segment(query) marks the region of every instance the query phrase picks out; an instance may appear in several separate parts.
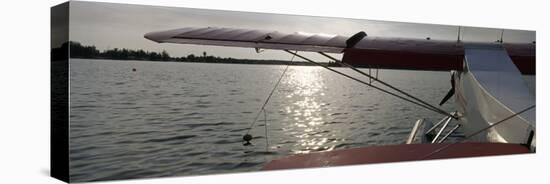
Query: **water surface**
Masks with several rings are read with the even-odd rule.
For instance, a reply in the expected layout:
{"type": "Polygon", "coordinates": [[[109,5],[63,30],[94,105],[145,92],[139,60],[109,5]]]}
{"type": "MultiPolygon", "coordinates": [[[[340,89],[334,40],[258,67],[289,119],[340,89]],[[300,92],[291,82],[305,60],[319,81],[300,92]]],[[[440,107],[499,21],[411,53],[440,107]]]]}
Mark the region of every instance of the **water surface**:
{"type": "MultiPolygon", "coordinates": [[[[157,177],[252,171],[258,170],[268,161],[285,155],[361,147],[372,145],[400,144],[404,142],[414,122],[421,117],[435,122],[442,116],[385,94],[319,67],[305,66],[291,66],[266,107],[266,120],[263,113],[250,131],[254,138],[251,146],[243,146],[242,139],[285,66],[263,65],[220,64],[70,59],[70,155],[71,181],[83,181],[157,177]]],[[[450,72],[407,71],[403,70],[380,70],[379,78],[433,104],[438,104],[450,87],[450,72]]],[[[451,112],[454,100],[450,100],[442,107],[451,112]]],[[[360,77],[347,68],[337,68],[337,70],[360,77]]]]}

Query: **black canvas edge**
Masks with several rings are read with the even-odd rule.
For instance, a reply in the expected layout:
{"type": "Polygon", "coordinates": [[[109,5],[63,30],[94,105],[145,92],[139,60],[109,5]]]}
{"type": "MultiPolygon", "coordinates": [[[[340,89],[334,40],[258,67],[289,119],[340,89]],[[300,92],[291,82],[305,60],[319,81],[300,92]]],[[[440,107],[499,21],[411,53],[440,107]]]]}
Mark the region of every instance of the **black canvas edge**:
{"type": "Polygon", "coordinates": [[[51,42],[50,47],[50,73],[50,108],[51,106],[50,114],[50,124],[50,176],[65,182],[70,182],[69,163],[69,74],[69,8],[69,1],[61,4],[51,7],[50,17],[51,21],[50,26],[51,35],[50,40],[51,42]],[[60,46],[54,43],[64,43],[60,46]]]}

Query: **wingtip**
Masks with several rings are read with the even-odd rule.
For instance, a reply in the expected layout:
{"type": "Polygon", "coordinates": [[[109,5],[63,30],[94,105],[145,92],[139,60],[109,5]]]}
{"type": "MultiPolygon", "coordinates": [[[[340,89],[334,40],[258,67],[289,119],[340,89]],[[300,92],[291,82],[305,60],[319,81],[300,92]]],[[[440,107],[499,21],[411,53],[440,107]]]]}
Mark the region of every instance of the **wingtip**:
{"type": "Polygon", "coordinates": [[[144,34],[144,38],[158,43],[162,43],[166,40],[171,38],[179,34],[180,34],[180,29],[174,29],[176,30],[158,31],[151,32],[144,34]]]}
{"type": "Polygon", "coordinates": [[[144,34],[143,38],[144,37],[146,39],[153,41],[157,43],[161,43],[158,36],[157,37],[158,33],[159,32],[151,32],[144,34]]]}

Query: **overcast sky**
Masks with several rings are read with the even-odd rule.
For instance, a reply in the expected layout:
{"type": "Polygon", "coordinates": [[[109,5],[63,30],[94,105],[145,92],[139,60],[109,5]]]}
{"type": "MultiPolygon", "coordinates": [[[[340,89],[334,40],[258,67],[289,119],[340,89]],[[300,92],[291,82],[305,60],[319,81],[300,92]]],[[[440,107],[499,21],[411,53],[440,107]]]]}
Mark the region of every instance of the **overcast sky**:
{"type": "MultiPolygon", "coordinates": [[[[210,55],[225,57],[262,59],[290,59],[289,55],[279,51],[267,51],[257,54],[254,49],[174,44],[166,43],[159,44],[146,39],[142,36],[148,32],[187,27],[224,27],[272,30],[291,33],[299,31],[303,32],[335,34],[350,36],[360,31],[364,31],[370,36],[397,37],[411,37],[453,40],[457,38],[458,26],[450,26],[402,23],[351,19],[315,17],[311,16],[298,16],[274,14],[249,13],[243,12],[164,7],[90,2],[71,1],[70,10],[70,40],[80,42],[85,45],[94,45],[100,50],[115,48],[142,49],[152,51],[160,51],[165,50],[173,56],[185,56],[189,54],[201,55],[204,50],[210,55]]],[[[463,40],[494,41],[500,38],[501,29],[463,28],[462,36],[463,40]]],[[[504,42],[531,42],[535,40],[535,31],[504,30],[504,42]]]]}

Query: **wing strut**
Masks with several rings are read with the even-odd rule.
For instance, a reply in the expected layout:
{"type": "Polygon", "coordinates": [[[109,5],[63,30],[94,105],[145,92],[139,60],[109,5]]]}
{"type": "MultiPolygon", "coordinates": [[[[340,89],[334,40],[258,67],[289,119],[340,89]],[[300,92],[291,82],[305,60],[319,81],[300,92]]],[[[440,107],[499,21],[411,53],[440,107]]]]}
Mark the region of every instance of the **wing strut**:
{"type": "MultiPolygon", "coordinates": [[[[333,57],[323,52],[318,51],[318,53],[334,61],[355,71],[369,78],[369,81],[373,80],[402,94],[410,98],[411,98],[424,105],[429,109],[433,111],[435,111],[447,116],[452,117],[456,120],[458,118],[454,115],[445,111],[426,102],[420,99],[389,84],[378,79],[378,78],[359,70],[356,68],[333,57]]],[[[351,37],[346,41],[346,47],[348,48],[352,48],[367,35],[365,32],[362,31],[357,33],[351,37]]],[[[370,82],[368,86],[373,86],[370,82]]]]}
{"type": "MultiPolygon", "coordinates": [[[[361,80],[341,72],[328,67],[324,65],[314,61],[299,54],[295,53],[292,52],[288,50],[283,50],[286,52],[293,55],[305,60],[309,62],[322,67],[336,73],[353,80],[361,83],[368,86],[393,96],[409,102],[435,112],[443,115],[452,117],[456,119],[457,119],[457,117],[447,112],[426,103],[417,98],[414,97],[412,98],[421,101],[422,103],[417,102],[399,95],[381,88],[373,85],[361,80]],[[426,104],[421,104],[424,103],[426,104]]],[[[362,72],[354,68],[351,68],[360,72],[362,72]]],[[[369,75],[365,73],[365,74],[371,77],[373,77],[369,75]]],[[[382,82],[377,79],[376,80],[380,82],[382,82]]],[[[405,93],[400,90],[402,93],[405,93]]]]}

